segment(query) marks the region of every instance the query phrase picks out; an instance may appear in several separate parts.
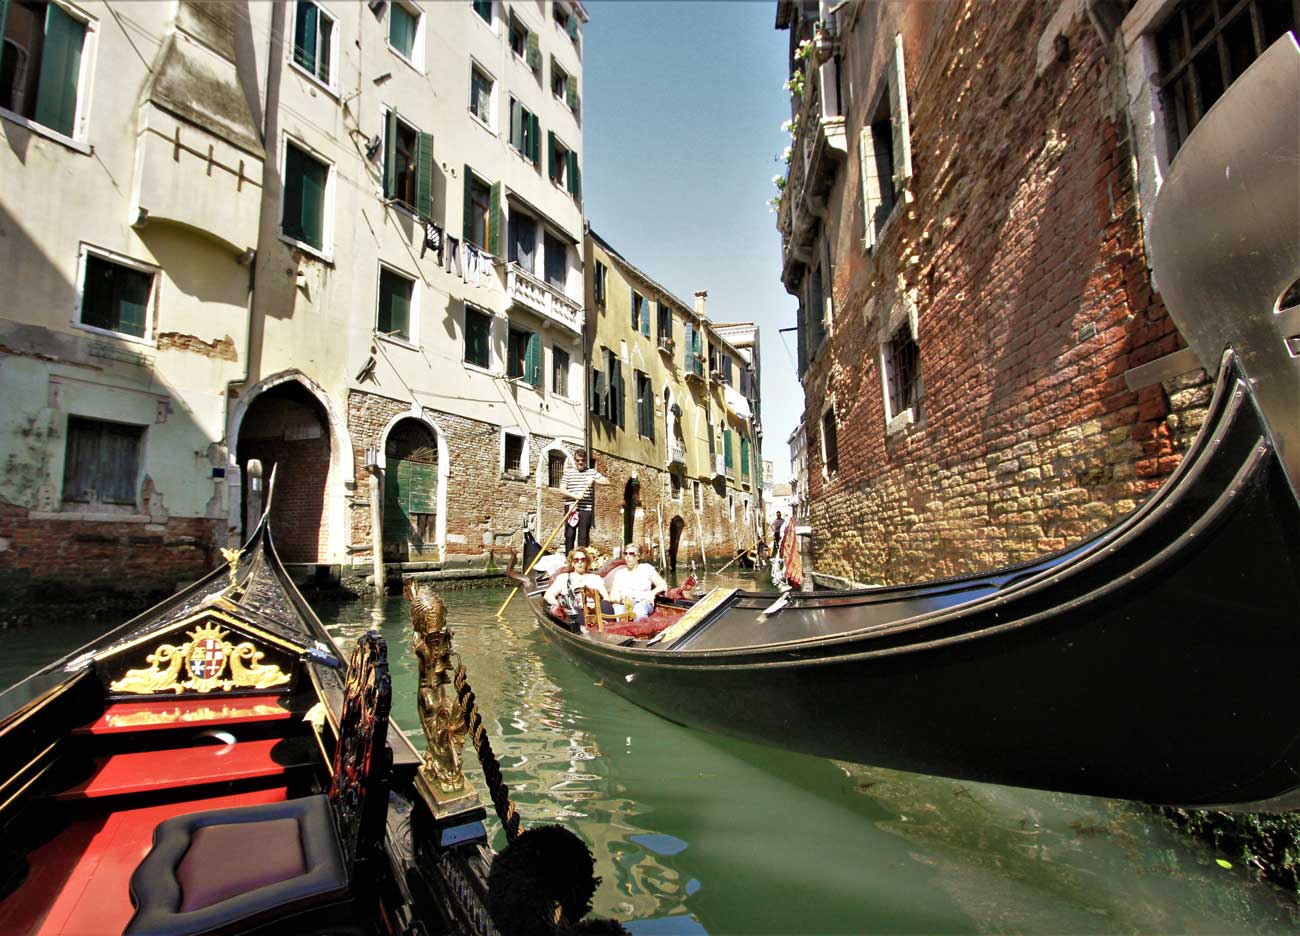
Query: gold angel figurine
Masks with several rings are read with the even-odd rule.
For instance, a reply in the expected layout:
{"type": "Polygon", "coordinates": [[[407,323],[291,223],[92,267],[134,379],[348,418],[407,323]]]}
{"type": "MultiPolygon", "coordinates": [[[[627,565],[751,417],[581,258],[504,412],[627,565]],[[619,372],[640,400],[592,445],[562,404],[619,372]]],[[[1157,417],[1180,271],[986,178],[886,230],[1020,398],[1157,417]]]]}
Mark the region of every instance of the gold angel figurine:
{"type": "Polygon", "coordinates": [[[430,588],[408,579],[404,589],[405,596],[410,603],[413,634],[412,647],[419,661],[418,712],[426,738],[423,772],[444,794],[462,791],[466,783],[462,770],[463,761],[462,746],[467,733],[463,708],[457,698],[448,696],[447,687],[451,666],[451,632],[446,623],[446,608],[441,598],[430,588]]]}

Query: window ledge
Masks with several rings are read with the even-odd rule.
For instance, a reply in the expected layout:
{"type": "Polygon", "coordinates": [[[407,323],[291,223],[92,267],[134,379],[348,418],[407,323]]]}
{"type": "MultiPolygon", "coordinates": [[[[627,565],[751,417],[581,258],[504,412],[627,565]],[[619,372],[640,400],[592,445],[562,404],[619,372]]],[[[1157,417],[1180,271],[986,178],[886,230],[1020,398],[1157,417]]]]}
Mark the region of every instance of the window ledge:
{"type": "Polygon", "coordinates": [[[372,333],[376,339],[381,340],[385,342],[408,350],[419,351],[420,349],[419,345],[408,339],[402,338],[396,335],[390,335],[376,330],[372,333]]]}
{"type": "Polygon", "coordinates": [[[467,107],[467,112],[472,121],[486,131],[494,136],[497,135],[496,131],[479,117],[472,109],[467,107]]]}
{"type": "Polygon", "coordinates": [[[151,348],[156,348],[156,342],[151,338],[139,337],[113,330],[87,324],[75,320],[70,323],[75,328],[100,336],[110,337],[125,342],[151,348]]]}
{"type": "Polygon", "coordinates": [[[281,231],[278,235],[279,239],[285,243],[310,255],[315,258],[324,262],[332,267],[334,263],[332,255],[323,251],[319,248],[314,247],[308,243],[297,240],[285,234],[281,231]]]}
{"type": "Polygon", "coordinates": [[[886,435],[895,435],[905,432],[908,428],[917,424],[916,411],[916,407],[909,407],[909,408],[897,414],[887,421],[886,428],[886,435]]]}
{"type": "Polygon", "coordinates": [[[427,75],[425,69],[409,58],[394,46],[386,38],[385,42],[388,49],[401,61],[421,76],[427,75]]]}
{"type": "Polygon", "coordinates": [[[462,363],[463,367],[470,371],[485,375],[494,378],[498,376],[491,368],[476,364],[462,359],[462,363]]]}
{"type": "Polygon", "coordinates": [[[316,75],[294,60],[291,52],[287,60],[290,67],[308,80],[317,87],[325,92],[337,102],[340,98],[339,90],[335,87],[321,79],[316,75]]]}
{"type": "Polygon", "coordinates": [[[100,510],[72,510],[68,511],[29,511],[28,518],[34,520],[59,521],[127,523],[140,524],[153,523],[151,515],[132,511],[119,513],[100,510]]]}
{"type": "Polygon", "coordinates": [[[4,108],[0,108],[0,117],[17,124],[40,136],[47,138],[83,155],[93,155],[93,147],[4,108]]]}

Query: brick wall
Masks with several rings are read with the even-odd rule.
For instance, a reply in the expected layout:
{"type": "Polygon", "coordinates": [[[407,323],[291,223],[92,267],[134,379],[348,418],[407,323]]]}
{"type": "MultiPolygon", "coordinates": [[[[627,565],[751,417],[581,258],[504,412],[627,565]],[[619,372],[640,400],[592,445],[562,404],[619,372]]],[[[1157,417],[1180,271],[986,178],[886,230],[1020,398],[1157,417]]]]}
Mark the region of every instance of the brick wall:
{"type": "MultiPolygon", "coordinates": [[[[700,561],[700,534],[703,530],[704,550],[709,562],[729,560],[738,548],[752,546],[754,535],[746,525],[741,492],[730,488],[721,491],[712,484],[703,486],[704,508],[698,520],[691,499],[691,482],[687,479],[680,501],[672,498],[666,471],[596,452],[596,467],[609,481],[609,485],[596,487],[596,519],[591,542],[605,553],[622,544],[626,485],[636,471],[641,516],[633,521],[633,539],[647,547],[654,565],[659,566],[660,516],[662,511],[664,549],[667,553],[672,518],[679,515],[685,523],[678,549],[678,568],[685,568],[691,560],[700,561]],[[730,519],[727,501],[728,493],[735,499],[734,521],[730,519]]],[[[750,494],[751,503],[756,502],[756,495],[750,494]]]]}
{"type": "Polygon", "coordinates": [[[172,517],[161,523],[31,519],[28,509],[0,500],[0,593],[5,594],[5,607],[0,613],[0,624],[22,616],[27,605],[73,603],[118,595],[134,599],[141,608],[207,573],[218,560],[217,544],[225,522],[216,519],[172,517]]]}
{"type": "Polygon", "coordinates": [[[1170,473],[1202,420],[1209,391],[1200,373],[1132,392],[1123,373],[1184,345],[1149,281],[1119,80],[1084,17],[1067,30],[1068,58],[1035,77],[1036,46],[1055,4],[1005,5],[951,2],[935,28],[907,44],[915,202],[900,206],[873,255],[863,255],[861,196],[855,139],[834,193],[833,334],[805,374],[812,521],[818,570],[861,581],[891,583],[977,571],[1061,548],[1133,511],[1170,473]],[[922,421],[900,432],[886,433],[879,361],[883,319],[908,304],[915,309],[924,395],[922,421]],[[826,478],[818,421],[833,400],[838,421],[839,471],[826,478]]]}
{"type": "Polygon", "coordinates": [[[273,466],[276,474],[270,517],[277,551],[283,562],[307,563],[327,560],[328,536],[325,497],[330,464],[330,441],[326,430],[322,428],[320,437],[309,439],[259,438],[241,439],[238,450],[246,485],[248,460],[261,459],[265,479],[270,479],[273,466]]]}

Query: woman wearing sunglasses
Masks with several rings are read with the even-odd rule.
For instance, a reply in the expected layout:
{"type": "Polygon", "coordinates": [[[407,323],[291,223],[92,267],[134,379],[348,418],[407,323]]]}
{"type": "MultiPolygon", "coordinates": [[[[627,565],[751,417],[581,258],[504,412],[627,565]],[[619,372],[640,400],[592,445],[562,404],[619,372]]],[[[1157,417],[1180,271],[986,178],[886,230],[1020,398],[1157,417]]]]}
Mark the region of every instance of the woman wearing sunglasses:
{"type": "Polygon", "coordinates": [[[563,600],[571,593],[579,597],[584,587],[596,592],[607,603],[609,598],[601,578],[590,570],[591,558],[588,552],[581,546],[568,551],[568,570],[555,576],[542,597],[551,613],[564,613],[563,600]]]}

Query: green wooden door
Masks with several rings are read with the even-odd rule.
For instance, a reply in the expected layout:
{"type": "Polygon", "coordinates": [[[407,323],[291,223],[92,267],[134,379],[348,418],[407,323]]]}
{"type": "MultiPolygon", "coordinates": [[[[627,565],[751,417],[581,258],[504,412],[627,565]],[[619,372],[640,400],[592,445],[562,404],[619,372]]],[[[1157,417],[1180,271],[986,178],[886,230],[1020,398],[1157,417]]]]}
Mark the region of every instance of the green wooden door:
{"type": "Polygon", "coordinates": [[[402,459],[390,459],[385,474],[385,492],[383,528],[386,555],[407,558],[436,551],[437,465],[402,459]]]}

